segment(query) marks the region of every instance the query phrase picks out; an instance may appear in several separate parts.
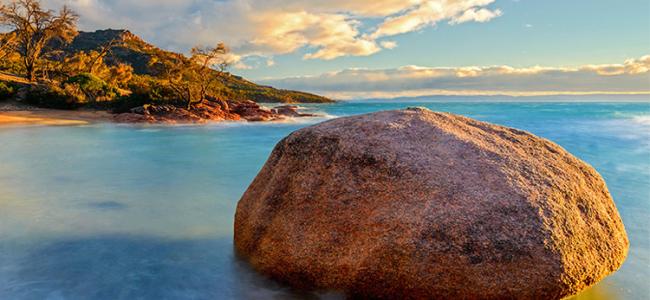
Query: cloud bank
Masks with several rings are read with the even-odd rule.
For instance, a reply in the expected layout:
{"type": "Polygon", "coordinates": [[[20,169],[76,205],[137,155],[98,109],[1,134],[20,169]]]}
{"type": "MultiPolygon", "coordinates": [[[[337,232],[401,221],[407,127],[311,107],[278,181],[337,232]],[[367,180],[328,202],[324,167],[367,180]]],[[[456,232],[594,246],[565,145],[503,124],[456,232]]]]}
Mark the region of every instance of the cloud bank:
{"type": "Polygon", "coordinates": [[[453,68],[408,66],[392,69],[348,69],[337,72],[327,73],[317,76],[306,76],[263,80],[262,83],[284,88],[310,91],[338,99],[379,98],[408,97],[435,95],[501,95],[524,96],[548,95],[613,94],[650,94],[650,54],[637,59],[630,59],[621,64],[587,65],[573,68],[559,67],[543,67],[515,68],[508,66],[477,66],[453,68]]]}
{"type": "Polygon", "coordinates": [[[466,22],[485,22],[501,15],[501,11],[490,7],[495,0],[288,0],[137,0],[45,0],[46,4],[51,7],[68,4],[81,15],[81,28],[88,30],[103,28],[128,28],[148,40],[172,50],[185,51],[195,44],[215,44],[219,41],[226,41],[239,56],[270,56],[295,52],[301,49],[305,51],[303,58],[329,60],[344,56],[366,56],[398,46],[392,41],[385,41],[384,38],[419,30],[444,22],[454,25],[466,22]],[[370,19],[379,24],[372,27],[367,26],[370,19]]]}

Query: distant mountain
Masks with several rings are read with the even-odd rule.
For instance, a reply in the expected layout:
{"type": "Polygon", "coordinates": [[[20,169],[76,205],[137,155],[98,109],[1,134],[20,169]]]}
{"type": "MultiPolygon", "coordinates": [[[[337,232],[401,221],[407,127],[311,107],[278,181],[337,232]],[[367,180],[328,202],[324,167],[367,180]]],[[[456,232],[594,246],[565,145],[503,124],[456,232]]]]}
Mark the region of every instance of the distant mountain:
{"type": "MultiPolygon", "coordinates": [[[[156,70],[150,66],[150,61],[155,58],[158,62],[173,59],[186,59],[182,54],[166,51],[146,42],[136,35],[127,30],[117,30],[109,29],[92,32],[80,32],[71,44],[66,47],[67,52],[99,50],[112,43],[110,54],[105,58],[105,62],[109,64],[124,63],[132,66],[135,74],[156,76],[156,70]]],[[[235,75],[220,76],[222,82],[231,92],[229,96],[236,100],[251,100],[256,102],[277,103],[325,103],[334,101],[324,97],[304,92],[278,89],[268,86],[261,86],[235,75]]]]}
{"type": "Polygon", "coordinates": [[[373,102],[402,102],[406,103],[431,102],[482,102],[486,103],[493,102],[648,102],[650,99],[650,95],[646,94],[609,94],[561,95],[520,96],[502,95],[437,95],[406,97],[384,98],[374,98],[354,99],[348,101],[373,102]]]}

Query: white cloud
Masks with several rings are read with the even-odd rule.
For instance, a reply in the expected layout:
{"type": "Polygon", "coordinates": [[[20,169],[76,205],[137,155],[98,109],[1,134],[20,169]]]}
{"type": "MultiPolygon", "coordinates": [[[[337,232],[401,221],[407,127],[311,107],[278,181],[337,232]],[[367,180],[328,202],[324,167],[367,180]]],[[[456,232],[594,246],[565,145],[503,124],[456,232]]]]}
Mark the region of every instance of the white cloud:
{"type": "Polygon", "coordinates": [[[445,20],[452,24],[471,21],[484,22],[500,15],[501,11],[485,8],[495,0],[269,0],[137,0],[44,0],[51,8],[67,3],[81,15],[81,27],[86,30],[109,28],[123,28],[130,29],[147,40],[172,50],[185,51],[196,44],[211,45],[223,40],[240,56],[258,55],[270,56],[295,52],[305,48],[304,59],[332,59],[344,56],[368,56],[385,49],[392,49],[396,45],[391,42],[378,43],[377,38],[401,34],[431,26],[445,20]],[[380,19],[382,24],[372,30],[362,26],[370,18],[380,19]]]}
{"type": "Polygon", "coordinates": [[[426,1],[424,0],[267,0],[265,1],[255,1],[260,9],[277,8],[281,8],[286,11],[308,11],[316,13],[344,13],[361,17],[383,17],[394,14],[413,7],[426,1]]]}
{"type": "Polygon", "coordinates": [[[380,42],[381,47],[385,49],[394,49],[398,46],[396,42],[394,41],[384,41],[380,42]]]}
{"type": "Polygon", "coordinates": [[[449,24],[456,24],[473,21],[482,23],[489,21],[494,18],[502,15],[501,10],[491,10],[483,8],[481,9],[470,9],[459,15],[452,18],[449,24]]]}
{"type": "Polygon", "coordinates": [[[297,77],[264,80],[263,83],[285,88],[311,91],[340,99],[359,98],[380,98],[402,96],[441,95],[532,95],[613,93],[618,94],[635,93],[650,94],[650,54],[637,59],[630,59],[621,64],[591,65],[570,68],[564,67],[541,67],[515,68],[508,66],[475,66],[455,68],[408,66],[392,69],[373,70],[369,69],[348,69],[337,72],[326,73],[318,76],[297,77]]]}
{"type": "Polygon", "coordinates": [[[501,15],[501,10],[495,10],[493,11],[482,7],[489,5],[496,0],[439,0],[437,1],[424,1],[401,14],[387,18],[384,22],[380,24],[376,30],[371,36],[375,38],[386,36],[391,36],[416,31],[428,26],[435,26],[439,21],[448,20],[450,24],[456,24],[471,21],[484,22],[501,15]]]}

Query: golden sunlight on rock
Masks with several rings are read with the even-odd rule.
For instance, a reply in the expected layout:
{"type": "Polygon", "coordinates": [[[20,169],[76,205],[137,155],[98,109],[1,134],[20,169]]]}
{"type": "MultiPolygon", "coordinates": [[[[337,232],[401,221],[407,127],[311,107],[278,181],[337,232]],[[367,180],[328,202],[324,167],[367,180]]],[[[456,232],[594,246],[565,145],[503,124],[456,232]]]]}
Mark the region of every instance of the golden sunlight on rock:
{"type": "Polygon", "coordinates": [[[591,286],[618,269],[626,258],[629,242],[621,219],[603,179],[593,168],[553,143],[523,131],[493,125],[464,117],[417,108],[337,119],[297,131],[279,143],[262,170],[239,202],[235,219],[235,244],[239,254],[261,272],[298,288],[347,291],[353,297],[390,299],[560,299],[575,294],[591,286]]]}

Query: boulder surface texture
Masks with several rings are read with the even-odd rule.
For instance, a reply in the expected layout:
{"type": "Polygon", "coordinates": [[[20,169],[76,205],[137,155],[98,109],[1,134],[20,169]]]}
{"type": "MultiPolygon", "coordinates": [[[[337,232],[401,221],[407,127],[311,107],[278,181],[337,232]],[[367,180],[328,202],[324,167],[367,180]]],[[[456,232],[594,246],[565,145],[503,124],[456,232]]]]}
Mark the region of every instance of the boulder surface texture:
{"type": "Polygon", "coordinates": [[[494,125],[464,117],[420,108],[411,108],[337,119],[294,132],[277,145],[264,167],[240,200],[235,219],[235,246],[238,254],[260,272],[296,288],[342,291],[355,298],[396,299],[557,299],[578,293],[618,269],[626,257],[629,244],[622,221],[603,179],[591,166],[573,156],[556,144],[523,131],[494,125]]]}

